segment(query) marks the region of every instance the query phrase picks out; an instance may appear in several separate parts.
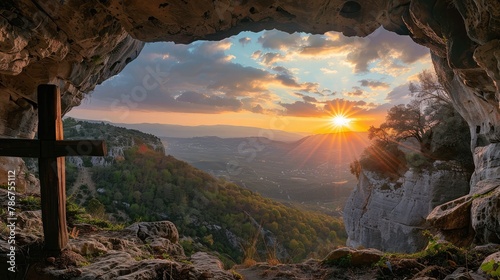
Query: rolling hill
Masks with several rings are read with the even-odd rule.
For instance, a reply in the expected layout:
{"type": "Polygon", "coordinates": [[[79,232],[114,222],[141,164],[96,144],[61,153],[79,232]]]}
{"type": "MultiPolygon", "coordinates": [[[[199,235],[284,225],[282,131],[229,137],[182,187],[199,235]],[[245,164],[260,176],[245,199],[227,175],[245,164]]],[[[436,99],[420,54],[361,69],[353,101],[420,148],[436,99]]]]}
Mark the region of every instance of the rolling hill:
{"type": "Polygon", "coordinates": [[[368,144],[367,133],[348,132],[344,133],[325,134],[308,136],[294,142],[281,142],[258,137],[238,138],[203,137],[187,138],[162,138],[167,153],[185,161],[215,176],[223,177],[251,190],[280,201],[295,204],[300,204],[318,209],[330,214],[334,214],[343,207],[344,202],[357,182],[355,177],[349,172],[349,164],[360,155],[363,150],[368,144]]]}

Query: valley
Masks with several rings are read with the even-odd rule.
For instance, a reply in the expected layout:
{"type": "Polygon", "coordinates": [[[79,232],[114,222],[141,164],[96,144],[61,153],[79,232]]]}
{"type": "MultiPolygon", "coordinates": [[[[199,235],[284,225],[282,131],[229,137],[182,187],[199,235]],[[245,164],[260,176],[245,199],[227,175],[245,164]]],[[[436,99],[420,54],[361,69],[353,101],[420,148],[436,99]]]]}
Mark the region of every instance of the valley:
{"type": "Polygon", "coordinates": [[[361,152],[368,144],[367,133],[348,132],[308,136],[297,141],[291,142],[272,141],[266,138],[253,137],[237,138],[204,137],[184,138],[161,137],[167,153],[215,176],[224,178],[246,188],[282,202],[299,205],[334,215],[338,215],[343,207],[344,203],[357,182],[355,176],[350,173],[349,164],[360,156],[361,152]]]}

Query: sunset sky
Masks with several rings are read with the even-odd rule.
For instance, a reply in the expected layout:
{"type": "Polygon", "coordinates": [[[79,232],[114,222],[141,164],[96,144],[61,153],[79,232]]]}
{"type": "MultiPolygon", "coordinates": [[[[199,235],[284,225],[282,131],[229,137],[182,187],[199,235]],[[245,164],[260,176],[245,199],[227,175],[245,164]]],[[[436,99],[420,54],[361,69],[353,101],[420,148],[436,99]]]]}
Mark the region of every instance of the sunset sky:
{"type": "Polygon", "coordinates": [[[337,120],[336,126],[344,124],[345,130],[364,131],[371,125],[380,125],[389,107],[407,102],[409,98],[408,84],[421,70],[433,68],[428,49],[416,44],[408,37],[404,37],[379,29],[366,38],[347,37],[335,32],[318,35],[299,33],[289,34],[274,30],[255,33],[245,32],[218,42],[199,41],[186,46],[169,43],[154,43],[146,45],[138,58],[132,62],[118,75],[97,86],[92,94],[83,101],[81,106],[73,109],[68,115],[76,118],[111,121],[117,123],[158,123],[188,125],[203,125],[222,124],[252,126],[267,129],[279,129],[293,132],[320,133],[330,132],[335,129],[332,118],[339,114],[345,115],[350,121],[337,120]]]}

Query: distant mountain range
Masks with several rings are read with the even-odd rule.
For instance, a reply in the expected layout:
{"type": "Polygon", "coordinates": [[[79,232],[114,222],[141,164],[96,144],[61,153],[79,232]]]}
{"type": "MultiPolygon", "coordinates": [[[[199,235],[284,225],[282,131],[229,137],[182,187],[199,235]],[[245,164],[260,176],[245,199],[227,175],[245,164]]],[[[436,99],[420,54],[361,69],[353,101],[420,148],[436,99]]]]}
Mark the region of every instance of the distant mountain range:
{"type": "Polygon", "coordinates": [[[124,123],[110,123],[113,125],[130,129],[134,129],[161,137],[190,138],[195,137],[216,136],[222,138],[256,137],[260,136],[269,138],[273,140],[289,142],[298,140],[307,135],[306,133],[293,133],[280,130],[266,129],[254,127],[223,125],[210,125],[188,126],[152,123],[126,124],[124,123]]]}
{"type": "Polygon", "coordinates": [[[350,172],[349,166],[351,162],[358,158],[364,149],[369,143],[367,133],[350,132],[306,136],[297,141],[291,142],[274,141],[266,138],[252,137],[235,138],[205,137],[184,138],[162,137],[166,153],[183,160],[198,168],[208,172],[215,176],[224,177],[240,185],[269,197],[285,202],[298,203],[313,207],[331,214],[337,212],[341,207],[358,181],[350,172]]]}

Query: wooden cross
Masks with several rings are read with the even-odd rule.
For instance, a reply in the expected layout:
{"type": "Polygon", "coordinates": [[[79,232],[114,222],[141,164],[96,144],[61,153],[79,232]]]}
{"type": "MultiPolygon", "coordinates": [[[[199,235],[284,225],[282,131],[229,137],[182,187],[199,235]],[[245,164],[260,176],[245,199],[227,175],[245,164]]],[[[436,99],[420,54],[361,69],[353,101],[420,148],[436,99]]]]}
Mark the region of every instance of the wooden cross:
{"type": "Polygon", "coordinates": [[[68,240],[68,232],[66,220],[65,163],[64,156],[103,156],[107,153],[104,141],[90,140],[79,140],[67,141],[63,140],[63,127],[61,117],[61,103],[59,89],[54,85],[40,85],[37,90],[38,108],[38,139],[0,139],[0,156],[27,157],[34,157],[39,158],[39,172],[43,229],[45,242],[44,249],[50,252],[59,252],[66,247],[68,240]]]}

